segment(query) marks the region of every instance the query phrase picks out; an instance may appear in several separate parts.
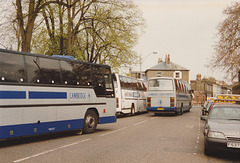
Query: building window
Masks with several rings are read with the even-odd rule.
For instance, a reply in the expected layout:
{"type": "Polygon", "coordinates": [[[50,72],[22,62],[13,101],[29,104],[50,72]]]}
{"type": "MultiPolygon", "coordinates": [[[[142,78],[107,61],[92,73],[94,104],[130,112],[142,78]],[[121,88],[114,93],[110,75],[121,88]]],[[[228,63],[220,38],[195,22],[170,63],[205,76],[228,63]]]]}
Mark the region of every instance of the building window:
{"type": "Polygon", "coordinates": [[[182,79],[182,73],[179,71],[175,71],[174,74],[174,78],[178,79],[182,79]]]}
{"type": "Polygon", "coordinates": [[[162,75],[162,73],[161,72],[157,72],[157,77],[161,77],[162,75]]]}

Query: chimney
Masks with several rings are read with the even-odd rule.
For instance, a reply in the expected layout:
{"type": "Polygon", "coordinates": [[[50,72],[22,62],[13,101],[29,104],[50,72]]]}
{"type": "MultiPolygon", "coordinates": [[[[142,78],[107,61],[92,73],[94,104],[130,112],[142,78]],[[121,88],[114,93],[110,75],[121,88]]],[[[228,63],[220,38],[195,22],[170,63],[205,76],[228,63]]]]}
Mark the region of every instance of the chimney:
{"type": "Polygon", "coordinates": [[[196,78],[197,80],[201,80],[201,74],[197,74],[196,78]]]}
{"type": "Polygon", "coordinates": [[[129,68],[129,76],[132,77],[132,70],[133,69],[129,68]]]}
{"type": "Polygon", "coordinates": [[[162,58],[158,58],[158,63],[159,65],[162,61],[162,58]]]}
{"type": "Polygon", "coordinates": [[[166,54],[165,62],[166,64],[170,64],[170,54],[168,54],[167,56],[166,54]]]}
{"type": "Polygon", "coordinates": [[[168,58],[166,54],[165,63],[168,64],[168,58]]]}

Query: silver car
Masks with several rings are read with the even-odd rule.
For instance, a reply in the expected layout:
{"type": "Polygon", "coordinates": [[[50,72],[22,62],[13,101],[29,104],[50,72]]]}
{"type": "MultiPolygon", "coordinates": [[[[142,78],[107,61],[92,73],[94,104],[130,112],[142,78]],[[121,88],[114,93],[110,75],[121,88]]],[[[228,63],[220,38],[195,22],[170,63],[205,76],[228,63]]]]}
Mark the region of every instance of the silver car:
{"type": "Polygon", "coordinates": [[[202,116],[202,119],[206,121],[204,132],[204,152],[207,156],[208,155],[217,150],[223,150],[237,152],[237,154],[240,154],[240,104],[218,103],[213,106],[208,116],[202,116]]]}
{"type": "Polygon", "coordinates": [[[208,112],[210,107],[214,102],[215,101],[207,101],[204,105],[202,109],[202,113],[203,117],[205,114],[206,116],[208,112]]]}

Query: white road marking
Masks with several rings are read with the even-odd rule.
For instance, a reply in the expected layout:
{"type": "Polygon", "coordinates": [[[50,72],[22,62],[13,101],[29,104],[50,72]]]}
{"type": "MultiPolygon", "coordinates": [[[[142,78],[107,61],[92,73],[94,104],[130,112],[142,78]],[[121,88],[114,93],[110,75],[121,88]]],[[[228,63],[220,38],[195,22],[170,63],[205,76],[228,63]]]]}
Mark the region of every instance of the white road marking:
{"type": "Polygon", "coordinates": [[[32,158],[37,157],[41,155],[42,155],[52,152],[57,151],[57,150],[72,146],[77,145],[77,144],[85,142],[90,140],[92,139],[86,139],[84,140],[83,140],[70,144],[65,145],[60,147],[45,151],[31,156],[27,157],[17,160],[13,161],[15,163],[21,162],[32,158]]]}
{"type": "MultiPolygon", "coordinates": [[[[201,125],[200,120],[199,118],[198,129],[198,134],[195,148],[199,148],[198,147],[200,136],[200,131],[201,125]]],[[[195,154],[195,153],[194,152],[194,154],[195,154]]]]}
{"type": "Polygon", "coordinates": [[[193,128],[195,126],[193,125],[185,125],[185,128],[193,128]]]}
{"type": "MultiPolygon", "coordinates": [[[[34,155],[30,156],[20,159],[13,161],[15,163],[21,162],[32,158],[37,157],[41,155],[42,155],[52,152],[57,151],[57,150],[65,148],[76,145],[80,143],[82,143],[90,140],[92,139],[86,139],[81,141],[80,141],[70,144],[65,145],[60,147],[45,151],[34,155]]],[[[98,135],[102,137],[103,136],[104,136],[120,131],[128,128],[129,127],[125,127],[118,129],[104,134],[98,135]]],[[[133,125],[136,125],[134,126],[147,122],[147,121],[146,119],[145,121],[139,122],[133,125]]],[[[153,119],[155,119],[154,117],[153,119]]]]}
{"type": "Polygon", "coordinates": [[[134,126],[147,122],[149,120],[144,120],[146,121],[142,121],[134,124],[134,126]]]}
{"type": "Polygon", "coordinates": [[[157,118],[158,117],[154,117],[149,120],[153,120],[157,118]]]}
{"type": "Polygon", "coordinates": [[[109,132],[104,134],[98,136],[104,136],[117,132],[125,129],[129,127],[123,127],[125,128],[120,128],[120,129],[109,132]]]}

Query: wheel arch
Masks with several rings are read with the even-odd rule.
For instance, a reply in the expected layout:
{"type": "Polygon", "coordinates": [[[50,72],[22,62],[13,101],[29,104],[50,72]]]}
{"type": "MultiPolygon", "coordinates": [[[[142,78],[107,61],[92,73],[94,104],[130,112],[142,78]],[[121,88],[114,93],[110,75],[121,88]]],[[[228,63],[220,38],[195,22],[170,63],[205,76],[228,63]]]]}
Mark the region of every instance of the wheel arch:
{"type": "Polygon", "coordinates": [[[84,118],[85,118],[87,112],[90,110],[94,111],[96,113],[98,120],[98,125],[99,123],[99,113],[97,109],[93,107],[92,107],[90,108],[89,108],[86,110],[84,118]]]}
{"type": "Polygon", "coordinates": [[[135,103],[133,102],[132,101],[131,108],[134,107],[135,109],[135,103]]]}
{"type": "Polygon", "coordinates": [[[135,115],[136,111],[136,106],[134,102],[131,104],[131,113],[130,113],[132,116],[135,115]]]}

